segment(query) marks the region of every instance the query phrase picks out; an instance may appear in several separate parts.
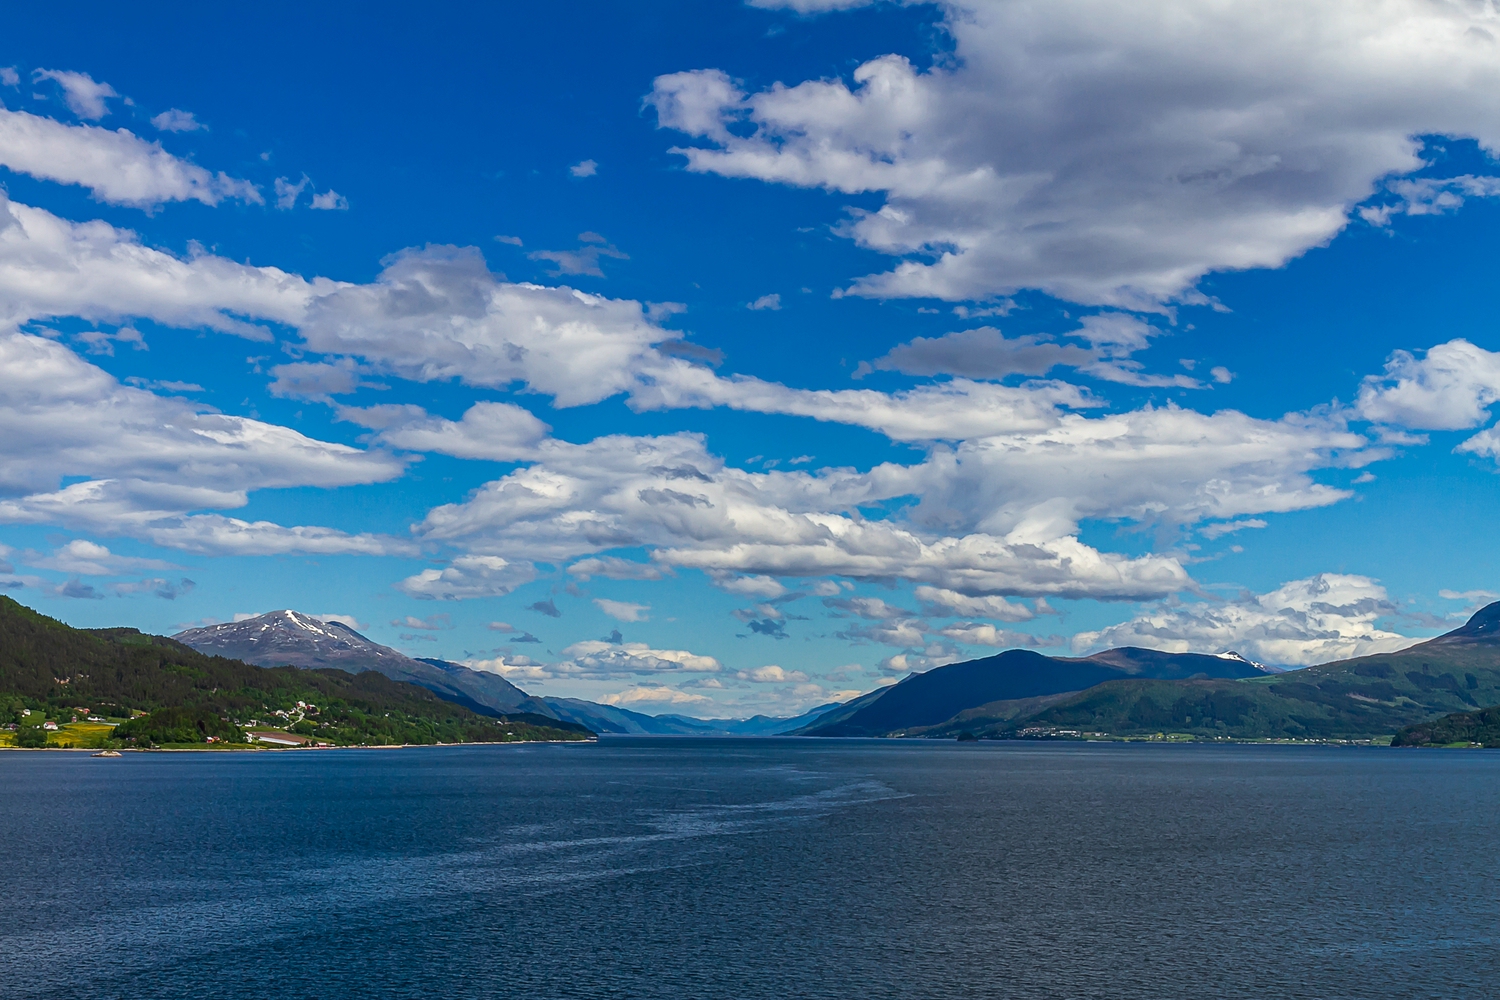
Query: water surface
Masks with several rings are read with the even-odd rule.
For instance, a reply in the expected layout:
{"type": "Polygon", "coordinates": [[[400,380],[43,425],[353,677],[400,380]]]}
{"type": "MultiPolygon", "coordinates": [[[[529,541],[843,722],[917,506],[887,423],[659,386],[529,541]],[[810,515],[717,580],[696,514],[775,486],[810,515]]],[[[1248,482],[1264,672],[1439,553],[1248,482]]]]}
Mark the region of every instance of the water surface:
{"type": "Polygon", "coordinates": [[[1315,748],[607,738],[598,744],[242,754],[129,754],[117,761],[54,753],[0,753],[0,849],[8,903],[0,927],[0,993],[9,997],[230,998],[558,997],[851,998],[1410,998],[1494,996],[1500,972],[1500,753],[1315,748]]]}

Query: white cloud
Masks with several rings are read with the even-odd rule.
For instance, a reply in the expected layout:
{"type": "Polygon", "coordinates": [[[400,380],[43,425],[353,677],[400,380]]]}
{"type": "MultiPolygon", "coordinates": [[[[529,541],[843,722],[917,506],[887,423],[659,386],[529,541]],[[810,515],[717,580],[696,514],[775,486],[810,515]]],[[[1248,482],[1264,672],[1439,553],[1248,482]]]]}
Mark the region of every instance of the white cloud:
{"type": "Polygon", "coordinates": [[[450,565],[442,569],[429,568],[399,582],[397,588],[410,596],[421,599],[457,600],[481,597],[502,596],[535,578],[535,569],[528,563],[513,563],[497,556],[465,555],[454,559],[450,565]]]}
{"type": "Polygon", "coordinates": [[[572,644],[561,651],[567,659],[565,663],[552,669],[568,675],[598,679],[634,675],[652,675],[666,673],[708,674],[720,672],[723,666],[716,658],[679,650],[654,649],[643,643],[612,643],[600,640],[589,640],[572,644]]]}
{"type": "Polygon", "coordinates": [[[781,297],[779,293],[773,293],[761,296],[748,304],[747,308],[753,311],[759,311],[766,310],[777,311],[781,309],[781,297]]]}
{"type": "Polygon", "coordinates": [[[447,614],[434,614],[421,619],[409,614],[402,619],[392,620],[391,625],[396,627],[413,629],[421,631],[429,631],[448,630],[454,627],[451,620],[451,616],[447,614]]]}
{"type": "Polygon", "coordinates": [[[137,480],[172,487],[240,493],[248,489],[314,485],[327,487],[388,480],[400,474],[404,463],[388,455],[311,439],[291,429],[255,420],[209,412],[188,400],[162,396],[124,385],[55,342],[25,334],[0,335],[0,455],[0,494],[20,495],[53,488],[63,476],[137,480]]]}
{"type": "Polygon", "coordinates": [[[801,14],[808,14],[831,11],[847,10],[872,5],[877,0],[746,0],[748,6],[766,9],[778,9],[791,10],[801,14]]]}
{"type": "Polygon", "coordinates": [[[253,488],[330,487],[387,481],[401,475],[405,462],[384,453],[316,440],[285,427],[205,410],[195,402],[126,386],[56,342],[29,334],[0,335],[0,522],[59,525],[98,534],[127,535],[184,551],[250,554],[292,552],[411,552],[413,542],[310,526],[287,526],[191,512],[244,507],[253,488]],[[59,489],[64,478],[88,477],[59,489]]]}
{"type": "Polygon", "coordinates": [[[884,621],[916,618],[912,612],[892,606],[882,599],[865,597],[839,598],[824,598],[823,604],[830,608],[849,613],[868,620],[884,621]]]}
{"type": "Polygon", "coordinates": [[[959,536],[924,533],[911,526],[831,512],[878,497],[918,492],[925,467],[879,467],[865,476],[848,470],[757,474],[729,468],[705,451],[701,437],[683,434],[657,438],[604,437],[582,446],[550,440],[539,445],[537,462],[481,487],[467,502],[434,508],[415,530],[421,540],[518,558],[552,561],[628,546],[652,546],[656,563],[703,570],[729,588],[739,576],[845,576],[858,579],[905,579],[974,594],[1022,593],[1131,599],[1170,592],[1186,584],[1187,575],[1175,558],[1160,556],[1127,557],[1099,552],[1064,532],[1041,536],[1059,524],[1057,505],[1047,498],[1036,524],[1019,517],[1013,538],[978,532],[959,536]]]}
{"type": "Polygon", "coordinates": [[[576,178],[585,178],[595,176],[597,172],[598,166],[597,162],[591,159],[587,159],[570,167],[569,171],[572,176],[576,178]]]}
{"type": "Polygon", "coordinates": [[[75,539],[55,550],[52,555],[44,557],[39,556],[27,558],[27,564],[37,568],[54,570],[77,575],[98,576],[112,576],[145,570],[168,570],[180,568],[162,560],[121,556],[111,552],[106,546],[84,539],[75,539]]]}
{"type": "Polygon", "coordinates": [[[1363,419],[1414,429],[1433,430],[1461,429],[1480,425],[1489,419],[1489,407],[1500,399],[1500,353],[1488,351],[1460,338],[1430,348],[1421,359],[1406,351],[1396,351],[1386,364],[1384,374],[1368,376],[1360,387],[1356,410],[1363,419]]]}
{"type": "Polygon", "coordinates": [[[508,403],[480,402],[471,407],[457,422],[430,416],[419,407],[412,405],[381,405],[361,409],[344,407],[338,410],[339,418],[377,431],[375,440],[391,447],[414,451],[436,452],[462,458],[498,461],[515,461],[535,456],[537,446],[549,433],[551,428],[522,407],[508,403]]]}
{"type": "Polygon", "coordinates": [[[727,592],[741,596],[748,597],[777,598],[787,593],[787,588],[778,581],[769,576],[761,575],[739,575],[729,571],[711,571],[709,575],[714,586],[727,592]]]}
{"type": "Polygon", "coordinates": [[[355,616],[343,614],[315,614],[308,616],[327,623],[339,623],[357,631],[360,631],[368,627],[358,621],[355,616]]]}
{"type": "Polygon", "coordinates": [[[289,210],[294,208],[303,191],[311,182],[309,177],[304,173],[298,181],[294,183],[284,177],[277,177],[274,182],[274,189],[276,196],[276,207],[280,210],[289,210]]]}
{"type": "Polygon", "coordinates": [[[75,115],[84,119],[97,120],[110,113],[105,100],[121,97],[109,84],[95,81],[88,74],[80,72],[37,69],[32,73],[34,81],[51,80],[57,83],[63,91],[65,102],[75,115]]]}
{"type": "Polygon", "coordinates": [[[1491,151],[1500,146],[1500,111],[1489,96],[1500,88],[1499,15],[1489,5],[1396,0],[1374,6],[1354,0],[1317,3],[1186,0],[1122,6],[1102,0],[1062,0],[1042,5],[996,0],[953,0],[942,4],[955,52],[923,72],[895,54],[872,59],[854,71],[852,89],[841,79],[779,85],[747,95],[720,69],[659,76],[650,97],[662,124],[704,141],[681,151],[691,170],[885,197],[878,211],[855,211],[847,232],[862,246],[905,258],[895,269],[856,281],[854,294],[975,299],[1031,287],[1079,302],[1148,307],[1189,295],[1198,278],[1209,271],[1277,266],[1336,235],[1381,179],[1420,167],[1418,135],[1474,136],[1491,151]]]}
{"type": "Polygon", "coordinates": [[[1206,524],[1197,530],[1199,534],[1208,539],[1221,538],[1227,535],[1231,535],[1238,531],[1243,531],[1247,528],[1262,528],[1266,527],[1266,522],[1257,517],[1249,517],[1241,521],[1221,521],[1215,524],[1206,524]]]}
{"type": "Polygon", "coordinates": [[[962,644],[1002,648],[1033,647],[1041,644],[1037,637],[1024,633],[998,628],[988,623],[963,622],[945,626],[938,630],[936,634],[962,644]]]}
{"type": "Polygon", "coordinates": [[[165,202],[195,200],[211,206],[230,198],[257,204],[264,203],[260,191],[253,183],[210,171],[166,152],[159,143],[147,142],[125,129],[112,130],[90,125],[68,125],[52,119],[0,108],[0,166],[44,180],[86,187],[98,201],[147,209],[165,202]]]}
{"type": "Polygon", "coordinates": [[[349,359],[339,359],[334,362],[296,362],[273,366],[269,372],[275,379],[267,388],[273,396],[317,400],[332,404],[332,396],[350,394],[361,388],[373,385],[360,377],[366,371],[349,359]]]}
{"type": "Polygon", "coordinates": [[[710,698],[661,686],[635,686],[620,692],[605,695],[600,699],[603,704],[619,707],[638,706],[691,707],[709,709],[716,707],[716,703],[710,698]]]}
{"type": "Polygon", "coordinates": [[[613,556],[582,559],[570,566],[567,571],[579,580],[586,582],[594,576],[598,576],[614,580],[659,580],[670,574],[670,569],[649,563],[636,562],[613,556]]]}
{"type": "Polygon", "coordinates": [[[650,605],[618,601],[602,598],[594,598],[593,603],[601,609],[606,615],[623,622],[637,622],[650,620],[646,612],[650,610],[650,605]]]}
{"type": "Polygon", "coordinates": [[[1043,375],[1056,366],[1080,367],[1098,360],[1094,351],[1075,345],[1059,344],[1044,336],[1026,335],[1008,339],[993,326],[951,333],[937,338],[918,338],[894,348],[882,357],[861,367],[856,377],[871,369],[895,371],[915,375],[950,374],[972,379],[1000,379],[1013,374],[1043,375]]]}
{"type": "Polygon", "coordinates": [[[1377,628],[1377,619],[1397,612],[1381,585],[1363,576],[1325,573],[1287,583],[1274,591],[1261,595],[1247,594],[1225,603],[1206,601],[1147,609],[1126,623],[1076,635],[1073,642],[1076,651],[1130,645],[1180,652],[1218,653],[1232,650],[1262,662],[1297,666],[1398,650],[1421,640],[1377,628]]]}
{"type": "Polygon", "coordinates": [[[11,87],[19,87],[20,81],[20,76],[15,66],[8,67],[0,67],[0,85],[11,87]]]}
{"type": "Polygon", "coordinates": [[[177,133],[203,130],[207,130],[206,126],[197,121],[193,113],[173,108],[159,114],[150,119],[152,125],[160,131],[177,133]]]}
{"type": "Polygon", "coordinates": [[[337,210],[341,211],[348,210],[349,206],[348,199],[331,189],[324,192],[313,194],[309,207],[316,210],[337,210]]]}
{"type": "Polygon", "coordinates": [[[333,288],[313,302],[300,328],[309,348],[320,353],[363,357],[379,371],[422,382],[456,378],[476,387],[507,387],[519,380],[565,407],[593,403],[632,388],[638,372],[657,368],[660,356],[649,346],[672,336],[649,321],[640,302],[602,298],[567,288],[502,282],[493,277],[478,250],[437,247],[396,254],[374,284],[333,288]]]}
{"type": "Polygon", "coordinates": [[[1358,212],[1365,221],[1378,226],[1386,226],[1393,215],[1441,215],[1461,208],[1467,197],[1494,197],[1500,194],[1500,177],[1464,175],[1451,178],[1397,178],[1386,183],[1385,188],[1396,196],[1396,201],[1362,208],[1358,212]]]}
{"type": "Polygon", "coordinates": [[[973,597],[950,590],[929,586],[920,586],[915,589],[914,594],[925,606],[925,613],[933,617],[955,617],[982,618],[1007,622],[1018,622],[1030,620],[1035,617],[1035,613],[1025,606],[997,597],[973,597]]]}
{"type": "Polygon", "coordinates": [[[36,208],[7,200],[0,190],[0,332],[29,321],[55,316],[76,316],[98,323],[139,316],[175,327],[203,327],[260,340],[271,340],[270,332],[241,318],[246,316],[296,325],[313,293],[338,287],[324,278],[309,282],[276,268],[254,267],[198,252],[184,259],[142,245],[135,234],[101,222],[73,223],[36,208]]]}
{"type": "Polygon", "coordinates": [[[1476,601],[1493,601],[1500,598],[1500,592],[1485,590],[1456,591],[1445,589],[1439,591],[1439,595],[1442,599],[1449,600],[1476,601]]]}
{"type": "Polygon", "coordinates": [[[741,680],[749,681],[753,683],[806,683],[810,680],[805,672],[795,670],[789,671],[778,665],[768,665],[746,670],[737,671],[736,677],[741,680]]]}

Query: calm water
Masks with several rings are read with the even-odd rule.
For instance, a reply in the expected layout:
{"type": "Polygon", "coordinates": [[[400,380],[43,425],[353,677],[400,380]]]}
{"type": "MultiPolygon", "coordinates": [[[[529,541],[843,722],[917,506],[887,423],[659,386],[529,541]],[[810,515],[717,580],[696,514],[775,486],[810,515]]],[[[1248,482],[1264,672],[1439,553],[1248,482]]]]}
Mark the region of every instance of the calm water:
{"type": "Polygon", "coordinates": [[[119,761],[43,753],[0,753],[0,858],[6,908],[0,919],[0,996],[87,998],[697,997],[710,998],[1448,998],[1496,996],[1500,976],[1500,753],[1235,747],[971,745],[847,741],[607,740],[597,745],[263,754],[128,755],[119,761]]]}

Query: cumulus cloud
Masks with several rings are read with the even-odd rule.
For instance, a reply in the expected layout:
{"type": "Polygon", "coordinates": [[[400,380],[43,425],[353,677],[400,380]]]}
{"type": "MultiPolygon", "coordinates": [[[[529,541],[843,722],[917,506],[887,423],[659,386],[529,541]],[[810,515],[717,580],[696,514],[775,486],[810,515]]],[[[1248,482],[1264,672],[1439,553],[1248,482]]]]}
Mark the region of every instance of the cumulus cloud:
{"type": "Polygon", "coordinates": [[[331,189],[324,192],[313,194],[310,203],[310,207],[315,210],[323,210],[346,211],[350,207],[347,198],[331,189]]]}
{"type": "Polygon", "coordinates": [[[929,586],[920,586],[915,589],[914,594],[924,605],[924,612],[931,617],[961,617],[982,618],[1008,622],[1018,622],[1030,620],[1036,615],[1030,608],[998,597],[973,597],[950,590],[929,586]]]}
{"type": "Polygon", "coordinates": [[[591,159],[586,159],[570,167],[569,171],[572,176],[576,178],[585,178],[597,175],[598,163],[591,159]]]}
{"type": "Polygon", "coordinates": [[[652,675],[665,673],[710,674],[720,672],[723,666],[716,658],[680,650],[654,649],[643,643],[613,643],[600,640],[588,640],[572,644],[561,651],[567,662],[559,670],[570,675],[598,679],[634,675],[652,675]]]}
{"type": "Polygon", "coordinates": [[[267,389],[274,396],[315,400],[333,404],[332,396],[351,394],[361,388],[376,385],[362,379],[363,369],[348,358],[332,362],[295,362],[274,366],[269,370],[274,379],[267,389]]]}
{"type": "Polygon", "coordinates": [[[746,0],[748,6],[769,9],[791,10],[801,14],[810,14],[830,11],[845,10],[872,5],[877,0],[746,0]]]}
{"type": "Polygon", "coordinates": [[[154,116],[150,120],[152,125],[160,131],[177,133],[204,130],[208,128],[197,120],[193,113],[173,108],[154,116]]]}
{"type": "Polygon", "coordinates": [[[1247,594],[1226,602],[1201,601],[1147,609],[1128,622],[1075,636],[1073,644],[1077,651],[1129,645],[1179,652],[1215,653],[1233,651],[1267,663],[1298,666],[1398,650],[1421,641],[1379,628],[1377,621],[1398,611],[1381,585],[1364,576],[1325,573],[1290,582],[1266,594],[1247,594]]]}
{"type": "Polygon", "coordinates": [[[1368,376],[1361,385],[1356,406],[1358,415],[1363,419],[1421,430],[1452,430],[1478,426],[1489,419],[1489,409],[1500,397],[1500,353],[1488,351],[1460,338],[1430,348],[1421,359],[1406,351],[1396,351],[1385,366],[1384,374],[1368,376]]]}
{"type": "Polygon", "coordinates": [[[807,683],[809,679],[808,675],[801,671],[794,670],[788,671],[778,665],[768,665],[746,670],[742,670],[735,673],[738,679],[756,683],[807,683]]]}
{"type": "Polygon", "coordinates": [[[391,622],[392,626],[423,631],[429,631],[448,630],[454,628],[450,615],[444,613],[431,615],[424,618],[419,618],[409,615],[391,622]]]}
{"type": "Polygon", "coordinates": [[[65,102],[71,111],[81,119],[97,120],[110,113],[105,100],[122,96],[108,84],[96,81],[86,73],[45,69],[33,70],[33,81],[51,80],[57,83],[62,90],[65,102]]]}
{"type": "Polygon", "coordinates": [[[106,546],[84,539],[75,539],[55,550],[50,556],[33,555],[26,559],[27,564],[37,568],[55,570],[79,576],[111,576],[144,570],[166,570],[179,568],[170,563],[156,559],[121,556],[111,552],[106,546]]]}
{"type": "MultiPolygon", "coordinates": [[[[878,497],[913,493],[908,468],[879,468],[864,476],[845,470],[756,474],[729,468],[705,451],[701,437],[683,434],[659,438],[605,437],[584,445],[544,441],[540,461],[483,486],[466,502],[434,508],[415,530],[420,540],[549,561],[625,546],[655,546],[654,561],[668,566],[700,569],[725,582],[744,576],[843,576],[867,579],[907,579],[971,593],[1022,593],[1129,598],[1170,592],[1185,584],[1186,573],[1174,558],[1159,556],[1126,557],[1099,552],[1062,533],[1043,538],[1034,525],[1012,540],[983,533],[929,537],[911,527],[829,512],[878,497]]],[[[1049,510],[1044,521],[1055,528],[1057,511],[1049,510]]]]}
{"type": "Polygon", "coordinates": [[[145,579],[136,581],[111,583],[108,588],[118,596],[148,593],[165,600],[172,600],[195,589],[196,583],[192,580],[184,577],[174,581],[161,578],[145,579]]]}
{"type": "Polygon", "coordinates": [[[649,563],[637,562],[614,556],[588,558],[580,560],[568,568],[568,572],[580,581],[586,582],[594,576],[615,580],[659,580],[670,574],[670,569],[649,563]]]}
{"type": "Polygon", "coordinates": [[[513,563],[499,556],[467,555],[455,559],[444,569],[429,568],[399,582],[396,587],[409,596],[421,599],[459,600],[469,598],[501,596],[534,579],[537,573],[530,563],[513,563]]]}
{"type": "Polygon", "coordinates": [[[650,610],[649,605],[618,601],[602,598],[597,598],[592,601],[602,611],[607,615],[622,622],[637,622],[650,620],[646,612],[650,610]]]}
{"type": "Polygon", "coordinates": [[[708,709],[715,707],[715,703],[711,698],[662,686],[635,686],[620,692],[608,694],[601,698],[602,703],[618,707],[635,706],[663,706],[676,708],[689,707],[708,709]]]}
{"type": "Polygon", "coordinates": [[[259,190],[253,183],[210,171],[166,152],[159,143],[145,141],[124,129],[112,130],[90,125],[68,125],[45,117],[0,108],[0,166],[47,181],[86,187],[98,201],[147,209],[165,202],[195,200],[211,206],[230,198],[260,205],[264,201],[259,190]]]}
{"type": "Polygon", "coordinates": [[[871,369],[895,371],[913,375],[951,374],[974,379],[1001,379],[1013,374],[1042,375],[1058,366],[1079,367],[1097,360],[1093,352],[1077,345],[1057,344],[1049,337],[1029,335],[1008,339],[995,327],[981,327],[933,338],[918,337],[857,370],[857,376],[871,369]]]}
{"type": "Polygon", "coordinates": [[[1500,194],[1500,177],[1463,175],[1451,178],[1399,178],[1388,181],[1384,188],[1396,197],[1393,201],[1361,208],[1358,213],[1366,221],[1377,226],[1388,225],[1392,215],[1439,215],[1454,211],[1462,207],[1467,197],[1494,197],[1500,194]]]}
{"type": "Polygon", "coordinates": [[[250,419],[210,412],[186,399],[159,396],[121,383],[56,342],[26,334],[0,335],[0,423],[5,443],[0,449],[0,494],[23,495],[54,487],[63,476],[137,480],[191,489],[240,493],[252,487],[333,486],[384,481],[399,475],[404,463],[385,454],[312,439],[291,429],[250,419]]]}
{"type": "Polygon", "coordinates": [[[760,311],[767,310],[776,311],[781,309],[781,297],[779,293],[773,293],[761,296],[748,304],[747,308],[753,311],[760,311]]]}
{"type": "Polygon", "coordinates": [[[315,440],[286,427],[207,411],[193,402],[126,386],[56,342],[26,334],[0,335],[0,512],[0,522],[58,524],[101,534],[127,534],[163,545],[193,551],[251,550],[300,551],[413,548],[407,540],[389,546],[372,536],[353,536],[331,529],[253,523],[189,511],[244,507],[250,488],[329,487],[386,481],[400,475],[405,463],[384,453],[315,440]],[[86,477],[59,490],[64,477],[86,477]]]}
{"type": "Polygon", "coordinates": [[[304,173],[298,181],[294,182],[284,177],[277,177],[274,182],[274,189],[276,197],[276,207],[283,211],[293,209],[302,193],[311,182],[310,178],[304,173]]]}
{"type": "MultiPolygon", "coordinates": [[[[954,54],[921,71],[897,54],[874,57],[852,72],[852,86],[837,77],[747,93],[721,69],[659,76],[648,99],[662,124],[700,141],[679,150],[691,170],[885,198],[876,211],[855,211],[846,231],[862,246],[905,259],[892,270],[860,279],[849,290],[856,295],[978,299],[1030,287],[1078,302],[1154,308],[1173,298],[1191,298],[1196,280],[1209,271],[1277,266],[1336,235],[1381,180],[1422,167],[1418,135],[1476,136],[1490,150],[1500,147],[1500,111],[1487,96],[1500,87],[1495,45],[1500,17],[1489,5],[1397,0],[1374,7],[1354,0],[1319,3],[1157,3],[1124,7],[1099,0],[1070,0],[1042,5],[995,0],[950,0],[942,4],[954,54]]],[[[784,0],[826,10],[825,0],[784,0]]]]}
{"type": "Polygon", "coordinates": [[[522,407],[508,403],[480,402],[468,409],[457,422],[430,416],[422,408],[410,404],[338,409],[339,418],[377,431],[374,440],[391,447],[405,450],[441,453],[461,458],[500,461],[515,461],[535,456],[537,444],[546,438],[551,428],[522,407]]]}
{"type": "Polygon", "coordinates": [[[244,320],[246,316],[291,325],[299,323],[313,294],[338,287],[322,278],[310,282],[275,268],[250,266],[200,252],[183,259],[142,245],[135,233],[100,222],[74,223],[33,207],[8,200],[0,190],[0,332],[23,323],[55,316],[77,316],[97,323],[141,316],[172,327],[202,327],[259,340],[272,339],[267,329],[244,320]]]}

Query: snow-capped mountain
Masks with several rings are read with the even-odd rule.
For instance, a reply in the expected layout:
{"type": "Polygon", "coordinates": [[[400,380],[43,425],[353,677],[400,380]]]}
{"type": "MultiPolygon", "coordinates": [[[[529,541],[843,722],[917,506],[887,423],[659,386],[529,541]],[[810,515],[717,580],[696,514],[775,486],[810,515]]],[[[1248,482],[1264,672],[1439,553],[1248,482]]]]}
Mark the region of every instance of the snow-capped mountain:
{"type": "Polygon", "coordinates": [[[333,668],[355,673],[371,669],[398,681],[416,684],[443,698],[488,715],[527,712],[556,718],[555,711],[496,674],[477,671],[446,661],[417,660],[371,640],[346,625],[289,610],[278,610],[240,621],[190,629],[172,638],[202,653],[218,655],[261,666],[289,665],[306,669],[333,668]]]}

